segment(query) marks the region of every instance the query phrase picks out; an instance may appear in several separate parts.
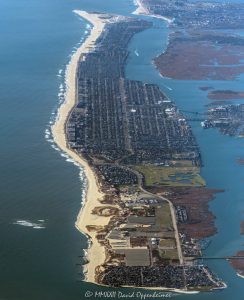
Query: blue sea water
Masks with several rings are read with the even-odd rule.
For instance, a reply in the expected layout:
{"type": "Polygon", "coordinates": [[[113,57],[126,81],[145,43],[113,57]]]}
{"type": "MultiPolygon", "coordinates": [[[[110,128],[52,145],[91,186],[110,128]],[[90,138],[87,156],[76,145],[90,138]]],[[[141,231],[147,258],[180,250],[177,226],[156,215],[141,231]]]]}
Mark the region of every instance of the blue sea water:
{"type": "MultiPolygon", "coordinates": [[[[62,99],[63,74],[72,52],[86,35],[87,23],[73,14],[72,9],[109,12],[128,15],[135,9],[132,0],[8,0],[0,0],[0,128],[0,260],[0,300],[71,300],[82,299],[88,290],[94,293],[89,299],[95,299],[95,292],[109,289],[82,282],[82,272],[80,264],[83,249],[87,247],[87,239],[77,231],[74,225],[79,210],[84,182],[82,172],[52,145],[49,126],[62,99]]],[[[225,192],[217,195],[216,200],[211,203],[211,208],[217,218],[218,234],[213,237],[211,245],[207,251],[208,255],[230,255],[242,248],[243,239],[239,233],[239,221],[244,219],[243,188],[244,177],[243,166],[236,164],[236,159],[243,156],[244,140],[222,136],[214,130],[204,131],[194,122],[193,127],[202,151],[204,163],[202,174],[211,188],[224,188],[225,192]]],[[[168,31],[165,22],[154,20],[156,27],[136,35],[130,45],[131,54],[128,60],[127,76],[134,79],[157,83],[177,104],[181,109],[199,111],[204,111],[207,103],[206,94],[198,89],[199,86],[210,85],[209,82],[181,81],[162,79],[151,63],[152,58],[164,49],[167,41],[168,31]]],[[[190,298],[215,300],[232,298],[241,300],[244,292],[244,281],[238,278],[226,262],[216,261],[211,263],[213,270],[228,283],[229,288],[222,292],[202,294],[195,296],[178,296],[184,300],[190,298]]],[[[211,82],[215,88],[223,88],[241,89],[243,78],[238,81],[232,82],[211,82]]],[[[132,289],[115,290],[125,293],[136,291],[132,289]]],[[[133,298],[139,298],[140,294],[135,294],[133,298]]]]}

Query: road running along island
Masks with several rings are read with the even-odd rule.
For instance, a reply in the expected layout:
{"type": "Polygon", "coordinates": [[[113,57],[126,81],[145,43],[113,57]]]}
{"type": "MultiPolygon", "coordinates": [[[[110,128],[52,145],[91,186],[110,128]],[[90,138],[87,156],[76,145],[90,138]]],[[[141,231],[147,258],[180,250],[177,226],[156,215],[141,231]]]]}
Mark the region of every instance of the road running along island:
{"type": "Polygon", "coordinates": [[[125,75],[125,66],[129,53],[127,49],[129,42],[134,35],[150,27],[151,23],[141,19],[95,13],[77,12],[93,25],[90,35],[74,56],[67,70],[67,87],[66,102],[61,106],[53,131],[54,138],[58,145],[83,166],[88,180],[86,201],[78,217],[76,227],[91,239],[91,246],[88,250],[88,262],[84,267],[86,271],[86,281],[109,286],[124,286],[154,288],[186,292],[214,290],[226,287],[225,283],[216,277],[206,265],[196,263],[201,256],[201,239],[215,233],[212,214],[208,210],[208,201],[212,199],[214,191],[208,190],[200,175],[201,159],[200,151],[189,124],[173,102],[155,85],[127,79],[125,75]]]}

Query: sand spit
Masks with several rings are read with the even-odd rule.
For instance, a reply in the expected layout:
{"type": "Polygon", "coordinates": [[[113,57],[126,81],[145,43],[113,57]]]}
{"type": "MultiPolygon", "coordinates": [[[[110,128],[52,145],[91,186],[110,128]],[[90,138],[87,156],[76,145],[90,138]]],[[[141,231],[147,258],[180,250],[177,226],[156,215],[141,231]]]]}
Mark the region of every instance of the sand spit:
{"type": "Polygon", "coordinates": [[[137,6],[136,10],[133,13],[133,14],[138,15],[148,15],[149,13],[148,9],[143,4],[141,1],[137,0],[135,0],[134,3],[135,6],[137,6]]]}
{"type": "Polygon", "coordinates": [[[95,282],[95,267],[103,263],[105,259],[105,255],[104,248],[98,243],[94,233],[88,232],[86,226],[89,225],[107,225],[109,218],[92,215],[91,212],[96,206],[102,206],[98,199],[102,199],[103,195],[100,191],[97,183],[95,174],[86,161],[67,147],[65,131],[65,124],[70,112],[75,104],[76,100],[76,77],[78,65],[81,56],[89,52],[94,49],[95,43],[98,38],[101,34],[108,20],[99,18],[99,14],[91,14],[84,11],[73,11],[93,25],[92,26],[90,34],[85,41],[77,50],[73,55],[69,64],[66,70],[66,90],[64,103],[60,106],[56,120],[52,128],[52,132],[54,141],[62,151],[66,152],[71,158],[83,168],[86,176],[87,182],[86,200],[77,218],[76,225],[77,229],[91,238],[91,245],[88,251],[88,260],[90,261],[86,266],[86,281],[91,282],[95,282]]]}
{"type": "Polygon", "coordinates": [[[135,0],[134,3],[137,7],[138,6],[136,10],[133,13],[133,14],[138,15],[143,15],[153,17],[164,20],[165,21],[169,24],[168,25],[172,23],[175,20],[164,16],[153,14],[151,14],[147,7],[139,0],[135,0]]]}

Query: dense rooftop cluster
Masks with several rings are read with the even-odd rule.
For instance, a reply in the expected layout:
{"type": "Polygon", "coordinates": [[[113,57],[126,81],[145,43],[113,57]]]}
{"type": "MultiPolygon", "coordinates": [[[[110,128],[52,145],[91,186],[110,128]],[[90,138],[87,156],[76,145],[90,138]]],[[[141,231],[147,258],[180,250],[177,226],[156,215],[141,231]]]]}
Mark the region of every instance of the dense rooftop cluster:
{"type": "Polygon", "coordinates": [[[138,184],[137,176],[132,172],[124,168],[118,166],[112,165],[108,165],[104,164],[102,165],[98,165],[95,167],[99,170],[97,171],[101,172],[101,173],[104,178],[103,179],[107,182],[115,186],[128,185],[138,184]]]}
{"type": "Polygon", "coordinates": [[[238,105],[223,105],[208,109],[208,119],[201,123],[204,128],[209,128],[213,127],[217,128],[224,134],[234,136],[243,136],[244,134],[244,107],[243,103],[238,105]]]}
{"type": "MultiPolygon", "coordinates": [[[[77,103],[70,116],[67,126],[67,134],[69,146],[93,159],[95,158],[101,160],[105,163],[118,162],[123,165],[128,165],[144,163],[161,163],[169,159],[183,159],[190,160],[195,165],[200,165],[200,156],[197,144],[190,128],[177,108],[156,85],[125,79],[124,74],[125,63],[128,55],[127,47],[130,40],[134,34],[149,27],[149,22],[127,18],[121,18],[114,23],[112,18],[105,28],[104,32],[96,43],[96,49],[81,59],[78,72],[78,86],[77,103]]],[[[106,179],[112,169],[99,167],[106,179]]],[[[116,184],[124,184],[124,179],[120,182],[116,179],[116,184]]],[[[116,178],[122,178],[120,173],[116,178]]],[[[123,176],[128,177],[128,173],[123,176]]],[[[117,169],[119,173],[122,171],[117,169]]]]}
{"type": "Polygon", "coordinates": [[[101,277],[101,283],[111,286],[122,286],[135,285],[139,287],[147,286],[148,287],[157,287],[176,288],[181,289],[186,286],[189,288],[187,289],[199,287],[198,288],[220,287],[219,283],[212,273],[210,273],[209,269],[203,266],[178,266],[169,265],[165,266],[139,267],[117,266],[112,266],[107,268],[107,269],[101,277]]]}

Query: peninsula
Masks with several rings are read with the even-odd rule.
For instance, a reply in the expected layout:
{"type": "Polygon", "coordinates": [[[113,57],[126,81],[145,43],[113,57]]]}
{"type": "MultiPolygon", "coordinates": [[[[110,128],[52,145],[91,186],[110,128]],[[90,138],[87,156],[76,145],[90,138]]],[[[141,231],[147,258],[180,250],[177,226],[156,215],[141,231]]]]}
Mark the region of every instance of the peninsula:
{"type": "Polygon", "coordinates": [[[202,239],[214,233],[213,215],[208,211],[208,201],[212,199],[214,191],[208,190],[200,175],[201,157],[198,146],[189,124],[173,102],[155,85],[127,79],[125,75],[125,65],[129,54],[127,47],[132,37],[137,33],[150,27],[151,23],[140,19],[112,15],[75,11],[82,17],[89,21],[93,26],[88,38],[73,56],[66,73],[66,99],[60,108],[56,122],[53,127],[54,139],[61,149],[67,153],[84,168],[87,179],[86,201],[78,216],[76,224],[77,228],[91,239],[91,246],[88,250],[88,262],[85,266],[86,281],[109,286],[124,286],[154,288],[187,292],[220,289],[227,286],[205,265],[197,263],[202,251],[202,239]]]}

